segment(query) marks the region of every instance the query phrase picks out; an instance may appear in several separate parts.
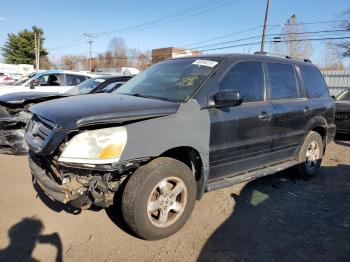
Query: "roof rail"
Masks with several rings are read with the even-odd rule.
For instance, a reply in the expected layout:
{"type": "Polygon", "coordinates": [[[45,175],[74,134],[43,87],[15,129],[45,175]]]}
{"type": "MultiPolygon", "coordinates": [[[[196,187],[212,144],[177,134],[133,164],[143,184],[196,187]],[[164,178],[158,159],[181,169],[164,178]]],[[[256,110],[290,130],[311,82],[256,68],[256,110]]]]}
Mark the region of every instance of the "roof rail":
{"type": "Polygon", "coordinates": [[[312,63],[312,61],[311,60],[306,58],[304,59],[302,59],[286,55],[280,54],[271,53],[258,51],[253,53],[256,55],[268,55],[273,56],[280,57],[288,59],[294,59],[301,60],[305,62],[312,63]]]}

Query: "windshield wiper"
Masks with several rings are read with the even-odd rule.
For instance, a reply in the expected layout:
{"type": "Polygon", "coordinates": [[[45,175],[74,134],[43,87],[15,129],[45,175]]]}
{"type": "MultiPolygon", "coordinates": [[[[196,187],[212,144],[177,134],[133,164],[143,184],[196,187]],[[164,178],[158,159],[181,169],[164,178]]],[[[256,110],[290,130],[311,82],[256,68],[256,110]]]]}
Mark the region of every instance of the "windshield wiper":
{"type": "Polygon", "coordinates": [[[146,98],[161,100],[173,102],[179,102],[178,100],[164,97],[161,97],[149,95],[145,95],[138,93],[119,93],[119,94],[132,96],[146,98]]]}

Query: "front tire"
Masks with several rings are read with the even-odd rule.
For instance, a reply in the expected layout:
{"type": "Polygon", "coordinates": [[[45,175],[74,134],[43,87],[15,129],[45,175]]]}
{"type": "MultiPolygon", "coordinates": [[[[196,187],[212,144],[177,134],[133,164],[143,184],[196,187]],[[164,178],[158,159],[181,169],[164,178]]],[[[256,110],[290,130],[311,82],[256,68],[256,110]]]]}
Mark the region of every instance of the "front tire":
{"type": "Polygon", "coordinates": [[[301,176],[306,177],[311,177],[315,176],[318,172],[322,161],[324,150],[324,144],[322,138],[319,133],[314,131],[310,131],[305,140],[300,150],[298,155],[298,159],[301,163],[298,166],[298,171],[301,176]]]}
{"type": "Polygon", "coordinates": [[[152,240],[160,239],[171,235],[178,231],[187,221],[190,216],[196,201],[196,184],[195,179],[190,169],[183,163],[172,158],[160,157],[141,167],[136,170],[127,183],[122,198],[122,212],[125,221],[134,233],[143,239],[152,240]]]}

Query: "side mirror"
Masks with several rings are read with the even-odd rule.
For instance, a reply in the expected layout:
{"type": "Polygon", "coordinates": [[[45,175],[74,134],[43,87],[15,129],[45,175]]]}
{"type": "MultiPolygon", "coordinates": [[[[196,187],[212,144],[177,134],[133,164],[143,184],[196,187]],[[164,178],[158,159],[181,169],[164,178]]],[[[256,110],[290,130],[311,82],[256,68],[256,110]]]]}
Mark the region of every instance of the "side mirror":
{"type": "Polygon", "coordinates": [[[240,96],[240,93],[237,91],[225,90],[221,90],[223,91],[219,91],[214,97],[215,107],[217,108],[232,107],[241,105],[243,100],[240,96]]]}
{"type": "Polygon", "coordinates": [[[39,82],[38,81],[34,79],[35,80],[31,80],[30,83],[30,89],[34,89],[36,88],[34,87],[39,85],[39,82]]]}
{"type": "Polygon", "coordinates": [[[335,101],[336,97],[333,95],[330,97],[333,98],[335,101]]]}

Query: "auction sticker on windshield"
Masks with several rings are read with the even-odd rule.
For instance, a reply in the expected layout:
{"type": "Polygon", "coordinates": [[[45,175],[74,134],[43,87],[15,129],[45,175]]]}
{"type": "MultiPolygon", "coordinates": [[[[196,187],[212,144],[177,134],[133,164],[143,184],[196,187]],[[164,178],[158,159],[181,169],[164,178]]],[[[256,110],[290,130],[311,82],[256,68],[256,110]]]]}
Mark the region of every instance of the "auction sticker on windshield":
{"type": "Polygon", "coordinates": [[[208,60],[197,60],[191,64],[195,65],[204,66],[211,67],[215,67],[218,63],[219,62],[208,60]]]}

